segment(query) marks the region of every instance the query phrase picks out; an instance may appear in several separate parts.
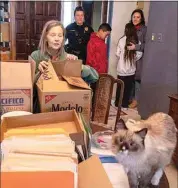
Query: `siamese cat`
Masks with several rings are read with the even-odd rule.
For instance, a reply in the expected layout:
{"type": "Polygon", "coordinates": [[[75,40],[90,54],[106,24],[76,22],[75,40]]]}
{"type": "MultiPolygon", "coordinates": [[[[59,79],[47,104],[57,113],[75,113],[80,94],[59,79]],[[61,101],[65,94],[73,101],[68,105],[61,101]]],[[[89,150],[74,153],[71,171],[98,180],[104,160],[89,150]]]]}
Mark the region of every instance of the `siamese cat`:
{"type": "Polygon", "coordinates": [[[156,113],[151,116],[146,120],[135,122],[134,127],[138,131],[129,130],[125,125],[124,121],[120,121],[117,126],[117,132],[113,135],[112,142],[112,150],[116,155],[118,162],[123,165],[126,172],[128,176],[129,182],[131,188],[138,188],[157,187],[163,174],[164,168],[170,163],[176,144],[177,140],[176,135],[177,130],[175,124],[173,120],[169,115],[162,113],[156,113]]]}

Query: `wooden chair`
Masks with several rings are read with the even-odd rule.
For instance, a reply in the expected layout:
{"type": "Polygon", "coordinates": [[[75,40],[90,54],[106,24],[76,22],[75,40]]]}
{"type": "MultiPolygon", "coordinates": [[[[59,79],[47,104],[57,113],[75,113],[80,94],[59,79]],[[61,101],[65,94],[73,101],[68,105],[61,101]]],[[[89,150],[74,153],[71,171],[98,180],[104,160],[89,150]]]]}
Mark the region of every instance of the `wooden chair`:
{"type": "Polygon", "coordinates": [[[95,122],[107,124],[108,122],[109,113],[111,102],[113,92],[114,84],[118,84],[121,88],[121,90],[119,102],[117,110],[117,112],[115,124],[116,125],[118,120],[120,119],[121,110],[121,106],[123,97],[124,89],[124,83],[122,80],[118,79],[116,79],[112,76],[108,74],[100,74],[98,82],[96,84],[96,88],[94,98],[94,103],[92,111],[92,121],[97,121],[95,122]]]}

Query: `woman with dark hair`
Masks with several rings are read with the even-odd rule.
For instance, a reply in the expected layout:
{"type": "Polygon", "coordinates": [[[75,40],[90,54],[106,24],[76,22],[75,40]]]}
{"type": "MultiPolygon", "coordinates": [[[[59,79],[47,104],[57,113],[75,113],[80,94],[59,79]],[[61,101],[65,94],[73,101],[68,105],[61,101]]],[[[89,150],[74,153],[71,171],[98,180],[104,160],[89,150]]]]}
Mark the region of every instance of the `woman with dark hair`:
{"type": "MultiPolygon", "coordinates": [[[[144,53],[145,42],[146,38],[146,34],[147,28],[145,25],[145,20],[143,11],[141,9],[137,9],[132,12],[131,17],[130,23],[134,26],[137,32],[138,40],[142,43],[140,44],[135,44],[131,42],[130,45],[129,47],[128,45],[128,50],[132,51],[133,50],[139,51],[144,53]]],[[[138,61],[136,63],[135,83],[135,86],[133,90],[135,90],[134,92],[134,96],[132,100],[132,103],[128,106],[132,108],[133,108],[137,106],[137,102],[139,98],[139,94],[141,81],[141,77],[143,61],[143,55],[142,58],[138,61]]]]}
{"type": "MultiPolygon", "coordinates": [[[[128,50],[128,46],[129,46],[132,44],[137,45],[141,45],[141,43],[139,41],[136,30],[132,23],[128,23],[125,27],[125,35],[119,40],[117,48],[116,56],[118,57],[118,61],[117,70],[118,79],[121,79],[124,83],[124,94],[122,103],[122,107],[124,108],[128,108],[130,95],[131,95],[132,87],[134,81],[136,68],[136,61],[138,61],[142,56],[142,52],[141,52],[134,50],[128,50]]],[[[119,99],[120,93],[120,87],[117,87],[116,96],[115,106],[118,106],[119,99]]]]}

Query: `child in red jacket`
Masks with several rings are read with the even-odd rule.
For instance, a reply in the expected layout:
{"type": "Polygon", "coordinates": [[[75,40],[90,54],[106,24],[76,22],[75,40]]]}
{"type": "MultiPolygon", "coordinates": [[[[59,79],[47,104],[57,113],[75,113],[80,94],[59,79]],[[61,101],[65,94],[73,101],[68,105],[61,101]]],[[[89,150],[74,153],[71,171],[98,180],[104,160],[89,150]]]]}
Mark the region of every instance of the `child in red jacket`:
{"type": "MultiPolygon", "coordinates": [[[[109,24],[105,23],[104,23],[100,25],[97,32],[91,34],[90,39],[87,45],[87,56],[86,65],[88,65],[94,68],[99,74],[103,73],[107,73],[108,62],[107,55],[107,45],[105,44],[105,40],[110,34],[112,29],[111,28],[109,24]]],[[[90,85],[93,91],[92,104],[92,108],[94,104],[94,98],[96,86],[96,83],[90,85]]]]}
{"type": "Polygon", "coordinates": [[[105,23],[104,23],[100,25],[97,32],[91,34],[90,39],[87,46],[87,57],[86,64],[89,65],[95,69],[99,74],[102,73],[107,73],[108,60],[107,59],[107,45],[105,44],[105,40],[110,34],[112,29],[111,28],[109,24],[105,23]]]}

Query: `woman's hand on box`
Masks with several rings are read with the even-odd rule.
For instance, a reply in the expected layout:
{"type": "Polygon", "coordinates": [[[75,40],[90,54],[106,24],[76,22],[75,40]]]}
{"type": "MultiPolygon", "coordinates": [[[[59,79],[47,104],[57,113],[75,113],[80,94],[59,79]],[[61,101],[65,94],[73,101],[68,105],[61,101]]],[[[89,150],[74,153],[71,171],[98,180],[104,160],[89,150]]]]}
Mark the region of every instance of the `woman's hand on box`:
{"type": "Polygon", "coordinates": [[[78,60],[78,57],[72,54],[67,54],[67,58],[65,59],[70,60],[78,60]]]}
{"type": "Polygon", "coordinates": [[[46,68],[47,70],[48,66],[48,62],[44,61],[42,61],[40,62],[38,67],[39,71],[43,73],[46,68]]]}

